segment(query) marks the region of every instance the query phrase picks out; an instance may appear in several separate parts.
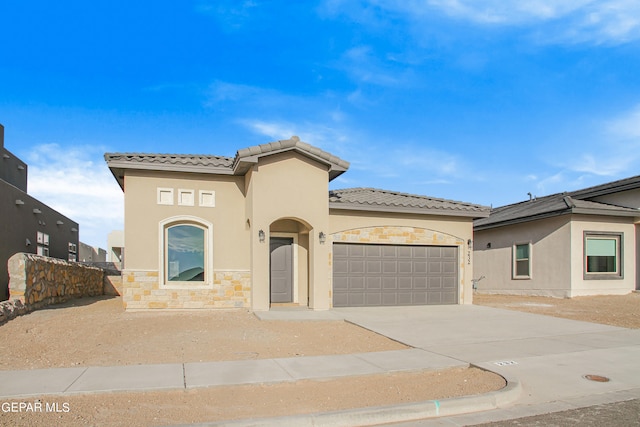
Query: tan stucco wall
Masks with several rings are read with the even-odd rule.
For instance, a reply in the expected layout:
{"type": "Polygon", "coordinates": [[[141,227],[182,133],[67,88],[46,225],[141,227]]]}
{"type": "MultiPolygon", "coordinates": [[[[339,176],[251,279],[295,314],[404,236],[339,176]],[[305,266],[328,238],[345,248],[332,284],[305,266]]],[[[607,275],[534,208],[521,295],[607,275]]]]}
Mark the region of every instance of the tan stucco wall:
{"type": "Polygon", "coordinates": [[[496,293],[520,295],[538,295],[558,297],[570,297],[586,295],[617,294],[626,294],[635,288],[636,276],[636,234],[632,219],[573,215],[565,215],[556,217],[492,229],[475,232],[475,277],[486,276],[478,285],[478,293],[496,293]],[[624,279],[606,280],[584,280],[584,231],[624,233],[623,261],[624,265],[624,279]],[[530,279],[513,279],[513,244],[532,243],[531,256],[532,275],[530,279]],[[491,248],[486,247],[490,242],[491,248]]]}
{"type": "Polygon", "coordinates": [[[390,244],[427,245],[454,246],[458,247],[459,276],[459,295],[458,302],[463,305],[472,303],[473,260],[472,253],[467,244],[468,239],[473,239],[472,220],[468,218],[442,217],[436,216],[426,218],[421,215],[417,215],[390,213],[378,213],[332,209],[330,213],[330,232],[331,242],[375,243],[390,244]]]}
{"type": "Polygon", "coordinates": [[[178,309],[250,307],[251,275],[249,269],[249,231],[245,222],[244,201],[244,177],[231,177],[165,172],[137,171],[127,171],[125,178],[125,230],[126,252],[123,273],[123,303],[127,309],[178,309]],[[163,254],[160,245],[160,224],[170,218],[188,216],[212,225],[213,242],[211,266],[213,271],[208,274],[208,282],[203,286],[185,286],[181,285],[165,286],[161,283],[163,254]],[[179,189],[194,190],[195,206],[180,206],[177,200],[179,189]],[[158,188],[170,188],[174,190],[174,205],[158,205],[158,188]],[[199,190],[215,191],[215,207],[198,206],[199,190]]]}
{"type": "Polygon", "coordinates": [[[320,231],[328,230],[328,172],[326,167],[295,152],[288,152],[263,158],[247,176],[247,215],[251,224],[251,267],[253,283],[252,288],[252,309],[257,310],[268,310],[270,302],[269,273],[269,236],[272,224],[277,221],[285,219],[293,220],[302,225],[308,234],[307,248],[308,254],[298,251],[299,260],[308,255],[308,299],[309,307],[315,309],[330,309],[329,271],[327,262],[328,254],[328,245],[320,245],[317,237],[320,231]],[[258,242],[258,230],[264,230],[266,238],[264,243],[258,242]]]}
{"type": "Polygon", "coordinates": [[[125,268],[131,270],[144,270],[155,271],[159,270],[159,222],[175,216],[188,215],[200,218],[213,224],[213,270],[249,270],[249,232],[245,222],[244,202],[244,177],[209,176],[198,174],[184,174],[168,172],[127,171],[125,178],[125,231],[126,251],[125,268]],[[215,207],[203,207],[195,206],[164,205],[157,204],[157,188],[173,188],[176,198],[178,189],[193,189],[197,199],[199,190],[215,190],[215,207]]]}
{"type": "Polygon", "coordinates": [[[567,298],[570,294],[571,276],[571,251],[569,244],[571,229],[568,215],[475,232],[474,252],[475,256],[474,275],[478,278],[485,276],[478,284],[478,293],[499,293],[517,295],[542,295],[567,298]],[[531,279],[513,279],[513,245],[531,242],[531,279]]]}

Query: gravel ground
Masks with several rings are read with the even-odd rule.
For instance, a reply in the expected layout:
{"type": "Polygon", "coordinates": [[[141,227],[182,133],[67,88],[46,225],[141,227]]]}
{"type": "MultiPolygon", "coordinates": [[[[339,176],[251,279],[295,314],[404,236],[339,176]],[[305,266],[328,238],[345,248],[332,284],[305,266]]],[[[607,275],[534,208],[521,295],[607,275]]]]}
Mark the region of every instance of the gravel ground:
{"type": "Polygon", "coordinates": [[[474,304],[546,315],[628,328],[640,328],[640,293],[635,292],[627,295],[578,297],[567,299],[558,298],[496,295],[486,295],[478,294],[474,295],[474,304]]]}
{"type": "MultiPolygon", "coordinates": [[[[290,322],[262,321],[245,311],[169,312],[124,312],[119,298],[95,298],[79,300],[19,317],[0,327],[0,338],[4,344],[0,352],[0,370],[82,366],[103,366],[148,363],[174,363],[304,356],[404,349],[407,347],[354,325],[339,321],[290,322]]],[[[63,425],[68,426],[137,426],[182,424],[219,420],[297,414],[436,399],[488,392],[505,386],[502,377],[476,369],[454,369],[440,372],[418,372],[365,376],[319,381],[300,381],[295,383],[224,387],[179,391],[95,394],[59,397],[50,396],[2,401],[3,408],[11,409],[12,402],[41,406],[54,412],[20,412],[0,411],[0,425],[31,426],[63,425]]],[[[640,293],[623,296],[581,297],[572,299],[487,295],[475,295],[475,304],[640,329],[640,293]]]]}

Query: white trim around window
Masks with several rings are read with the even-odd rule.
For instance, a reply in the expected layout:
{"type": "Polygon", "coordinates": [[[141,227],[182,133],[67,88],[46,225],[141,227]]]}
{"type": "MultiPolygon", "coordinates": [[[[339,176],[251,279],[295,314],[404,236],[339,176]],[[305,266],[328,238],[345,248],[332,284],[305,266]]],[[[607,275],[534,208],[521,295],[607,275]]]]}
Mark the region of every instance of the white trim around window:
{"type": "Polygon", "coordinates": [[[519,243],[514,243],[512,250],[512,279],[531,279],[532,275],[532,246],[531,242],[521,242],[519,243]]]}
{"type": "Polygon", "coordinates": [[[198,217],[187,215],[180,215],[167,218],[159,222],[158,231],[158,273],[159,285],[161,289],[211,289],[213,285],[214,274],[213,269],[213,224],[210,222],[198,217]],[[197,228],[202,229],[204,234],[203,241],[203,280],[193,280],[189,281],[173,280],[169,280],[171,264],[168,258],[169,254],[168,243],[168,229],[178,226],[191,226],[197,228]]]}

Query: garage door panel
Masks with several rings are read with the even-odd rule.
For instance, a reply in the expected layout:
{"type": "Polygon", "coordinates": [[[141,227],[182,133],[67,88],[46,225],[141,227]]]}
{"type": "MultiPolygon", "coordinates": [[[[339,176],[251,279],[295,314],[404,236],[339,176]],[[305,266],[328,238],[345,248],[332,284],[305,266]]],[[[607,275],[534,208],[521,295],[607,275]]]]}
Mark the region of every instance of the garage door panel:
{"type": "Polygon", "coordinates": [[[441,274],[442,272],[442,263],[440,262],[429,262],[429,273],[432,274],[441,274]]]}
{"type": "Polygon", "coordinates": [[[398,278],[396,277],[384,277],[382,278],[383,282],[383,287],[385,290],[389,290],[398,289],[398,278]]]}
{"type": "Polygon", "coordinates": [[[380,246],[372,245],[366,245],[365,248],[365,255],[367,258],[376,257],[381,257],[382,253],[382,249],[380,246]]]}
{"type": "Polygon", "coordinates": [[[365,261],[363,260],[351,260],[349,261],[348,272],[351,274],[355,274],[364,273],[365,271],[365,261]]]}
{"type": "Polygon", "coordinates": [[[355,257],[359,257],[361,258],[365,256],[365,246],[363,245],[348,245],[348,256],[353,258],[355,257]]]}
{"type": "Polygon", "coordinates": [[[367,260],[366,263],[366,273],[369,274],[378,274],[382,273],[382,262],[378,260],[374,260],[374,261],[367,260]]]}
{"type": "Polygon", "coordinates": [[[398,258],[412,258],[412,250],[410,246],[397,246],[396,249],[398,258]]]}
{"type": "Polygon", "coordinates": [[[412,254],[414,259],[425,259],[428,257],[427,248],[425,247],[413,247],[413,252],[412,254]]]}
{"type": "Polygon", "coordinates": [[[443,279],[442,277],[429,277],[428,280],[428,289],[433,290],[438,290],[442,288],[443,284],[442,285],[443,279]]]}
{"type": "Polygon", "coordinates": [[[427,299],[428,293],[426,292],[414,292],[412,295],[412,304],[415,305],[423,305],[428,303],[428,297],[427,299]]]}
{"type": "Polygon", "coordinates": [[[406,289],[412,289],[413,287],[413,282],[412,277],[408,276],[404,277],[398,277],[397,281],[398,283],[398,288],[399,290],[406,289]]]}
{"type": "Polygon", "coordinates": [[[386,274],[396,274],[398,270],[396,261],[391,261],[385,260],[383,263],[383,273],[386,274]]]}
{"type": "Polygon", "coordinates": [[[390,306],[434,304],[457,304],[458,287],[457,270],[457,247],[452,247],[334,243],[333,262],[334,306],[390,306]]]}
{"type": "Polygon", "coordinates": [[[411,274],[413,271],[413,266],[411,261],[398,261],[397,266],[398,264],[398,273],[401,274],[411,274]]]}
{"type": "Polygon", "coordinates": [[[456,270],[456,263],[454,262],[444,262],[442,263],[443,273],[448,274],[455,274],[456,270]]]}
{"type": "Polygon", "coordinates": [[[425,262],[418,261],[414,261],[413,266],[413,271],[417,274],[426,274],[427,272],[427,263],[425,262]]]}
{"type": "Polygon", "coordinates": [[[382,288],[382,278],[380,277],[368,277],[365,279],[366,287],[367,291],[375,291],[380,292],[382,288]]]}
{"type": "Polygon", "coordinates": [[[348,280],[349,286],[349,290],[359,291],[363,291],[365,288],[365,278],[363,277],[349,277],[348,280]]]}
{"type": "Polygon", "coordinates": [[[414,277],[413,280],[413,289],[425,290],[429,288],[428,283],[428,279],[430,278],[424,277],[414,277]]]}
{"type": "Polygon", "coordinates": [[[445,258],[452,259],[456,259],[457,257],[457,248],[453,247],[443,247],[442,250],[442,257],[445,258]]]}

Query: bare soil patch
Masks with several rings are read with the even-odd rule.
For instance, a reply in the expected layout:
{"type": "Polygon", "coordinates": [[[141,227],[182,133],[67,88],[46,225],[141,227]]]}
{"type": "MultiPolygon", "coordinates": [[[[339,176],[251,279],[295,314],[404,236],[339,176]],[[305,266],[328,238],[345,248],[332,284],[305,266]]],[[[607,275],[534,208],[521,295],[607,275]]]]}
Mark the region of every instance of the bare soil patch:
{"type": "Polygon", "coordinates": [[[17,318],[0,327],[0,342],[12,344],[0,350],[0,370],[7,370],[91,366],[102,366],[256,359],[341,354],[404,349],[406,346],[360,327],[341,321],[262,321],[246,310],[125,312],[120,298],[86,298],[40,310],[17,318]]]}
{"type": "Polygon", "coordinates": [[[577,297],[564,299],[548,297],[498,295],[474,294],[474,304],[546,315],[557,317],[603,324],[628,328],[640,328],[640,293],[631,293],[627,295],[577,297]]]}
{"type": "MultiPolygon", "coordinates": [[[[343,321],[262,321],[247,311],[124,312],[120,298],[87,298],[73,301],[16,318],[0,327],[0,370],[195,362],[344,354],[404,349],[408,347],[380,335],[343,321]]],[[[133,426],[178,424],[232,419],[279,416],[412,402],[483,393],[500,389],[506,384],[502,377],[479,369],[471,368],[440,371],[424,371],[362,376],[317,381],[207,388],[183,391],[110,393],[75,396],[48,396],[4,401],[48,405],[62,412],[0,412],[0,425],[35,426],[62,425],[74,426],[93,425],[133,426]]]]}

